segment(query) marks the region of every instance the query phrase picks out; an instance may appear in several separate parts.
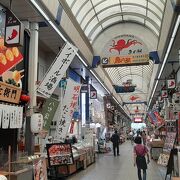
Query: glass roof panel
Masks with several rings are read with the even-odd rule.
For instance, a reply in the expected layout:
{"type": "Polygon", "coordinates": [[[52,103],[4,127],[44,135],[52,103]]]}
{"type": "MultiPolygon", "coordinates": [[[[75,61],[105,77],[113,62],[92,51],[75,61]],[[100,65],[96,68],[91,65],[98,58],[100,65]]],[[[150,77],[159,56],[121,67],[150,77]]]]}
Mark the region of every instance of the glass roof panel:
{"type": "Polygon", "coordinates": [[[146,9],[139,6],[126,5],[122,5],[122,11],[125,12],[130,12],[137,13],[141,14],[145,16],[146,14],[146,9]]]}
{"type": "MultiPolygon", "coordinates": [[[[82,6],[87,5],[85,4],[89,4],[91,3],[86,0],[81,0],[80,4],[79,2],[78,4],[76,0],[76,3],[74,3],[72,8],[71,9],[74,15],[76,15],[76,14],[82,6]]],[[[89,6],[92,7],[92,6],[93,5],[89,6]]]]}
{"type": "Polygon", "coordinates": [[[136,21],[142,24],[144,24],[144,19],[140,17],[137,16],[127,15],[122,16],[125,17],[123,19],[127,21],[136,21]]]}
{"type": "Polygon", "coordinates": [[[105,10],[98,14],[98,17],[100,21],[105,18],[114,14],[116,14],[120,12],[120,8],[118,6],[114,6],[114,7],[109,8],[105,10]]]}
{"type": "Polygon", "coordinates": [[[94,39],[95,38],[97,34],[100,34],[98,33],[102,31],[102,27],[100,26],[97,28],[96,29],[92,35],[92,36],[88,38],[92,41],[92,39],[94,39]]]}
{"type": "MultiPolygon", "coordinates": [[[[95,5],[95,9],[97,12],[102,10],[103,9],[114,5],[115,4],[119,4],[119,0],[104,0],[106,1],[102,1],[102,3],[96,6],[95,5]]],[[[97,0],[95,0],[95,1],[96,1],[97,0]]]]}
{"type": "MultiPolygon", "coordinates": [[[[94,10],[92,9],[88,11],[87,10],[86,8],[82,8],[81,12],[80,10],[77,17],[77,21],[81,23],[82,22],[84,17],[85,17],[87,12],[88,12],[88,14],[87,19],[91,19],[94,15],[94,10]]],[[[86,18],[84,19],[85,23],[83,24],[86,24],[86,18]]]]}
{"type": "Polygon", "coordinates": [[[152,18],[154,22],[155,20],[155,22],[160,28],[161,22],[159,18],[158,20],[158,17],[151,12],[149,11],[147,11],[147,18],[148,16],[151,20],[152,18]]]}
{"type": "Polygon", "coordinates": [[[149,1],[155,4],[162,10],[164,9],[164,3],[160,0],[156,1],[158,0],[151,0],[149,1]]]}
{"type": "Polygon", "coordinates": [[[154,11],[154,13],[156,13],[161,19],[163,14],[163,9],[158,8],[158,6],[156,6],[156,5],[149,2],[148,3],[148,8],[154,11]]]}
{"type": "Polygon", "coordinates": [[[97,17],[93,18],[95,19],[92,19],[90,23],[88,23],[88,25],[82,30],[84,30],[86,35],[88,35],[92,29],[93,29],[96,24],[98,24],[98,22],[99,22],[97,17]]]}
{"type": "Polygon", "coordinates": [[[114,17],[110,19],[109,19],[103,23],[102,22],[102,27],[105,28],[112,24],[116,23],[117,22],[122,21],[122,16],[117,16],[115,17],[114,17]]]}
{"type": "Polygon", "coordinates": [[[146,6],[147,0],[121,0],[121,2],[122,4],[127,3],[139,4],[140,5],[146,6]]]}
{"type": "Polygon", "coordinates": [[[71,7],[71,6],[74,1],[75,0],[66,0],[66,1],[70,7],[71,7]]]}
{"type": "Polygon", "coordinates": [[[154,31],[157,36],[159,36],[159,31],[148,21],[145,22],[145,23],[147,27],[148,27],[154,31]]]}

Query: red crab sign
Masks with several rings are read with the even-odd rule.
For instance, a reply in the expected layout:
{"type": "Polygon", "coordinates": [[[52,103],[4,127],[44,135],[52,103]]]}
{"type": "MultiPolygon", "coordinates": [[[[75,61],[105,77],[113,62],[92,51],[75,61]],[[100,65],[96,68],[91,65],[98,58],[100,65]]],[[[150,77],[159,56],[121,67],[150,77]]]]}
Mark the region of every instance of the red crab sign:
{"type": "Polygon", "coordinates": [[[123,66],[126,65],[136,65],[149,64],[149,53],[147,47],[142,40],[137,37],[136,37],[133,35],[122,35],[117,38],[115,38],[111,40],[106,44],[104,49],[103,52],[104,57],[102,63],[104,68],[105,67],[123,66]]]}

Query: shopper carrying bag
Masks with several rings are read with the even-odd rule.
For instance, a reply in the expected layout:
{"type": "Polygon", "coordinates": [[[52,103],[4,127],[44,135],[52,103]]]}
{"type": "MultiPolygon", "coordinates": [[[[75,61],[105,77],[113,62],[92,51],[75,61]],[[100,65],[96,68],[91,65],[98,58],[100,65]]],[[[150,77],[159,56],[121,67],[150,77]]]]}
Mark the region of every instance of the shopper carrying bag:
{"type": "Polygon", "coordinates": [[[139,180],[146,180],[146,175],[147,163],[148,163],[150,162],[149,157],[149,155],[147,147],[144,145],[142,145],[142,141],[141,137],[136,137],[135,140],[136,145],[134,147],[134,166],[137,166],[138,174],[138,176],[139,180]],[[141,169],[143,172],[143,177],[142,179],[141,173],[141,169]],[[147,162],[146,161],[145,155],[146,157],[147,155],[147,162]]]}

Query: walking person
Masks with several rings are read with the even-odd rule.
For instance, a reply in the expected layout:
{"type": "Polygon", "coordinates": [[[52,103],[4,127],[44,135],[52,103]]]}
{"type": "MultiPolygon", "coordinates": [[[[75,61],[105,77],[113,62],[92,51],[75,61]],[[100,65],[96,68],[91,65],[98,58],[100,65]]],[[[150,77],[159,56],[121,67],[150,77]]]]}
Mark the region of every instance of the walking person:
{"type": "Polygon", "coordinates": [[[137,166],[138,174],[138,179],[141,180],[146,180],[146,175],[147,163],[148,163],[150,162],[149,157],[149,155],[147,147],[144,145],[142,145],[142,141],[141,137],[136,137],[135,140],[136,145],[134,147],[134,166],[137,166]],[[141,169],[143,172],[143,177],[142,179],[141,173],[141,169]],[[147,162],[146,161],[145,155],[146,157],[147,155],[147,162]]]}
{"type": "Polygon", "coordinates": [[[113,144],[113,148],[114,156],[116,156],[116,150],[117,152],[117,156],[119,156],[119,148],[120,138],[117,132],[117,130],[115,130],[114,134],[111,136],[111,140],[113,144]]]}

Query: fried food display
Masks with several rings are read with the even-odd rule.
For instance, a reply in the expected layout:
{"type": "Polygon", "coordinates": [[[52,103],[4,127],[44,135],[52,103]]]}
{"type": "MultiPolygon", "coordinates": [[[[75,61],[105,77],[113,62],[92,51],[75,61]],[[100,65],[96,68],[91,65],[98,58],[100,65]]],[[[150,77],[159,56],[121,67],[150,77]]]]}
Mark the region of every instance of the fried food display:
{"type": "Polygon", "coordinates": [[[5,55],[6,53],[6,57],[9,61],[13,61],[14,60],[14,56],[11,50],[9,49],[7,49],[5,55]]]}
{"type": "Polygon", "coordinates": [[[21,75],[19,71],[14,71],[12,77],[16,82],[19,82],[20,78],[21,80],[21,75]]]}
{"type": "Polygon", "coordinates": [[[14,56],[17,57],[19,56],[19,51],[17,47],[13,47],[12,50],[14,56]]]}
{"type": "Polygon", "coordinates": [[[3,63],[1,64],[6,65],[7,63],[7,61],[5,55],[2,53],[0,53],[0,63],[3,63]]]}

